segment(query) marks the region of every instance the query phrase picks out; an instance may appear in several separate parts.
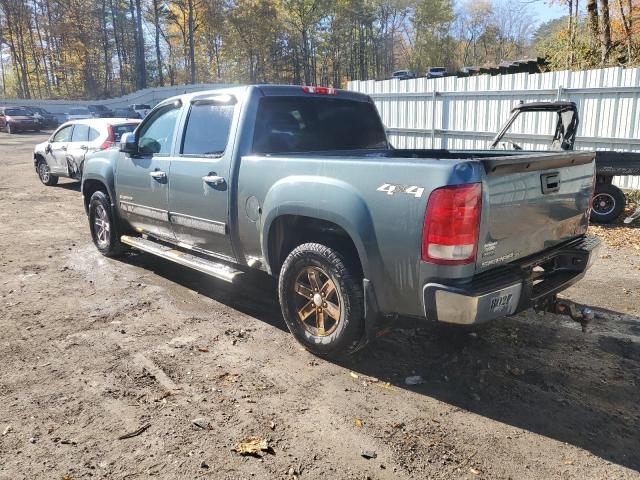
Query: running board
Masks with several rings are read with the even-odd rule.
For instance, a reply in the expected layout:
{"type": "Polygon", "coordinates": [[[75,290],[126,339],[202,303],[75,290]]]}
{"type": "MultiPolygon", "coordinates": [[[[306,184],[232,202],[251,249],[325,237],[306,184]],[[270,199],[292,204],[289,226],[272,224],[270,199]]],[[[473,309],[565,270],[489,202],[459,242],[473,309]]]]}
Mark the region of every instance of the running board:
{"type": "Polygon", "coordinates": [[[120,238],[121,242],[134,248],[160,257],[179,264],[199,271],[230,283],[234,283],[235,279],[245,273],[244,272],[233,268],[225,264],[205,259],[148,239],[124,235],[120,238]]]}

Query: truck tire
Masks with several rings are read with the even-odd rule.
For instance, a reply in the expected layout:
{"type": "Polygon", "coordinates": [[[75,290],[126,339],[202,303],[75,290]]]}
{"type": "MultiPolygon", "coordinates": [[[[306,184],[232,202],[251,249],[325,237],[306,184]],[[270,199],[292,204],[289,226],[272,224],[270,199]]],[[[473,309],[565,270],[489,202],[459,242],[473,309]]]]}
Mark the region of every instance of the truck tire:
{"type": "Polygon", "coordinates": [[[91,197],[89,203],[89,223],[92,239],[97,249],[105,256],[113,258],[121,256],[126,250],[125,246],[120,242],[118,225],[107,194],[101,191],[96,191],[91,197]]]}
{"type": "Polygon", "coordinates": [[[46,186],[53,186],[58,183],[59,177],[50,173],[50,168],[47,163],[43,160],[39,160],[36,167],[38,176],[41,182],[46,186]]]}
{"type": "Polygon", "coordinates": [[[364,298],[361,275],[340,252],[324,245],[313,243],[306,243],[297,247],[288,255],[281,269],[278,287],[282,312],[289,329],[299,343],[316,355],[337,357],[353,353],[362,347],[362,340],[364,333],[364,298]]]}
{"type": "Polygon", "coordinates": [[[610,184],[600,183],[596,185],[593,201],[593,205],[590,218],[593,222],[602,223],[609,223],[618,218],[625,208],[626,200],[623,192],[617,187],[610,184]]]}

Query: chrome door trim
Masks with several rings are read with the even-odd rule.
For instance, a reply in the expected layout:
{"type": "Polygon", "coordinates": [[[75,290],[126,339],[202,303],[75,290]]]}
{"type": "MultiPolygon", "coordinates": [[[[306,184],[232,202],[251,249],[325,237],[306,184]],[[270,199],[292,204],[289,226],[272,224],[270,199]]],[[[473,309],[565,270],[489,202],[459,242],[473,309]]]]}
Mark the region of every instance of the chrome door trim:
{"type": "Polygon", "coordinates": [[[192,216],[180,213],[170,212],[169,214],[170,222],[174,224],[196,229],[206,231],[223,235],[227,235],[226,223],[192,216]]]}
{"type": "Polygon", "coordinates": [[[121,200],[120,201],[120,207],[123,212],[129,213],[159,220],[169,222],[169,212],[166,210],[156,208],[137,204],[121,200]]]}

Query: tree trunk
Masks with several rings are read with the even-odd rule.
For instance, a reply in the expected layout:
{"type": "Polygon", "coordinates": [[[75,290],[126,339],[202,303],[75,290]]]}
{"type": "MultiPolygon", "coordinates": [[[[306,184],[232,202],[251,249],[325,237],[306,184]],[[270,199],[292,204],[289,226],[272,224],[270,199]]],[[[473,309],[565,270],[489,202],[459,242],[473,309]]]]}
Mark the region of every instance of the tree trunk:
{"type": "Polygon", "coordinates": [[[607,63],[611,46],[611,31],[608,0],[599,0],[601,16],[601,26],[600,30],[601,36],[601,62],[603,66],[607,63]]]}
{"type": "Polygon", "coordinates": [[[599,34],[598,25],[598,11],[597,0],[587,0],[587,9],[588,23],[590,34],[590,41],[592,45],[596,45],[598,40],[598,32],[599,34]]]}
{"type": "Polygon", "coordinates": [[[155,37],[155,43],[156,57],[158,72],[159,85],[164,86],[163,70],[162,63],[160,44],[160,34],[159,5],[158,0],[153,0],[154,17],[155,37]]]}
{"type": "Polygon", "coordinates": [[[194,36],[194,11],[193,0],[188,0],[188,30],[189,52],[190,74],[190,83],[195,85],[196,81],[196,70],[195,59],[194,36]]]}
{"type": "Polygon", "coordinates": [[[145,48],[144,35],[142,27],[142,19],[141,0],[135,0],[136,18],[136,58],[138,70],[137,73],[137,85],[139,89],[143,89],[147,87],[147,79],[145,55],[145,48]]]}
{"type": "Polygon", "coordinates": [[[119,73],[120,95],[124,95],[125,91],[124,86],[124,75],[121,48],[120,42],[118,37],[118,33],[116,16],[116,12],[114,6],[113,0],[110,0],[110,5],[112,20],[112,24],[114,35],[115,44],[118,63],[119,73]]]}

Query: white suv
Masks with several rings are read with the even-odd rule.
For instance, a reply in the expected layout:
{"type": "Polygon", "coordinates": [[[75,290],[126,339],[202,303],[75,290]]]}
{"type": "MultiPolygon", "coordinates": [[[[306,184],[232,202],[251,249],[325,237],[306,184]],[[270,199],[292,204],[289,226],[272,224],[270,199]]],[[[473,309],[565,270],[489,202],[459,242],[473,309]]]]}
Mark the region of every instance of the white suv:
{"type": "Polygon", "coordinates": [[[79,120],[67,122],[60,126],[51,136],[48,140],[35,146],[34,153],[34,164],[39,177],[43,184],[49,186],[57,184],[59,176],[81,180],[85,157],[92,153],[116,146],[122,134],[134,131],[141,120],[133,119],[114,118],[112,119],[99,119],[79,120]]]}

